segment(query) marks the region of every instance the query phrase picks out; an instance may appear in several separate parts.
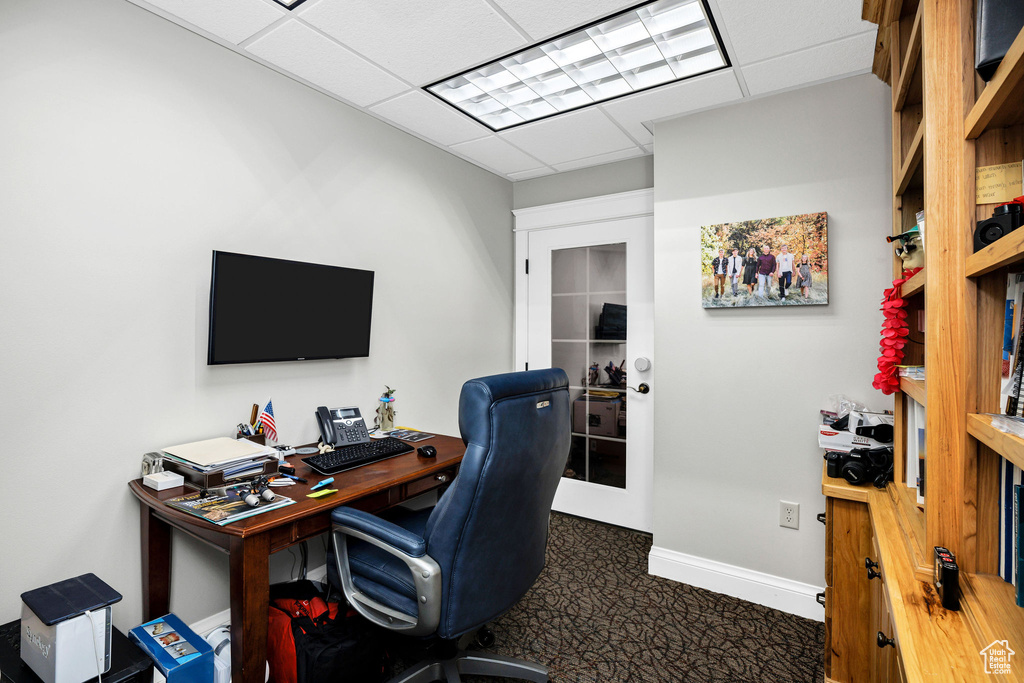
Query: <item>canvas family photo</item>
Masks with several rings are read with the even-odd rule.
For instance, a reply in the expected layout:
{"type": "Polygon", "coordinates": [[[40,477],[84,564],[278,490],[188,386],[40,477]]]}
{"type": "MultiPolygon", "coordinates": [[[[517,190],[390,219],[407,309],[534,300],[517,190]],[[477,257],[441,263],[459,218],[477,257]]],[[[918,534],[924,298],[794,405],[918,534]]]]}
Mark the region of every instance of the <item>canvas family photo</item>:
{"type": "Polygon", "coordinates": [[[828,302],[827,212],[822,212],[705,226],[701,227],[702,303],[704,308],[731,307],[824,305],[828,302]]]}

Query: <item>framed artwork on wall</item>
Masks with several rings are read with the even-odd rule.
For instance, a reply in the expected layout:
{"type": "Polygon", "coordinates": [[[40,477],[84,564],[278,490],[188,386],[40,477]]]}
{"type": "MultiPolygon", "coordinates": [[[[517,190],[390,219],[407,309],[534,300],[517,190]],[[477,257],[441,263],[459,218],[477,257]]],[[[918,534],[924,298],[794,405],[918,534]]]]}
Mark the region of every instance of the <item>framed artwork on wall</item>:
{"type": "Polygon", "coordinates": [[[704,226],[701,227],[702,306],[708,308],[826,305],[828,300],[827,212],[821,212],[704,226]]]}

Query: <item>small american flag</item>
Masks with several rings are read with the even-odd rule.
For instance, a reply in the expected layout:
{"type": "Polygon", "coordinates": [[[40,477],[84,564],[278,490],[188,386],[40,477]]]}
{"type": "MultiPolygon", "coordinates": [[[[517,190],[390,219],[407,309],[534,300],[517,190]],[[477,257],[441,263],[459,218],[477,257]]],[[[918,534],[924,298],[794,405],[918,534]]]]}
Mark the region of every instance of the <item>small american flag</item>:
{"type": "Polygon", "coordinates": [[[260,414],[257,420],[263,426],[265,435],[275,442],[279,439],[276,431],[276,425],[272,405],[272,400],[268,400],[267,405],[260,414]]]}

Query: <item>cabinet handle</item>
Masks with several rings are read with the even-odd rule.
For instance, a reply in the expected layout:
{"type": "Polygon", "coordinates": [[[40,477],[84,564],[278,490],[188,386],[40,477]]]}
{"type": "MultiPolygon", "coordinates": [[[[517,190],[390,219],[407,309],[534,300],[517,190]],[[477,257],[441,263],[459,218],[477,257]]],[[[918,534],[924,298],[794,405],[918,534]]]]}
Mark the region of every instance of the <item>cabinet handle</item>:
{"type": "Polygon", "coordinates": [[[878,563],[871,561],[869,557],[866,557],[864,563],[867,570],[867,576],[868,580],[881,577],[883,575],[874,569],[879,566],[878,563]]]}
{"type": "Polygon", "coordinates": [[[448,479],[447,475],[442,473],[443,474],[440,474],[436,475],[435,480],[440,483],[445,483],[449,480],[448,479]]]}
{"type": "Polygon", "coordinates": [[[823,512],[816,515],[817,522],[818,521],[824,525],[826,525],[826,514],[827,513],[823,512]]]}
{"type": "Polygon", "coordinates": [[[892,646],[894,649],[896,646],[895,639],[887,638],[883,632],[878,631],[877,636],[877,645],[879,648],[883,648],[887,646],[892,646]]]}
{"type": "Polygon", "coordinates": [[[825,592],[820,592],[815,595],[815,599],[821,606],[825,607],[825,592]]]}

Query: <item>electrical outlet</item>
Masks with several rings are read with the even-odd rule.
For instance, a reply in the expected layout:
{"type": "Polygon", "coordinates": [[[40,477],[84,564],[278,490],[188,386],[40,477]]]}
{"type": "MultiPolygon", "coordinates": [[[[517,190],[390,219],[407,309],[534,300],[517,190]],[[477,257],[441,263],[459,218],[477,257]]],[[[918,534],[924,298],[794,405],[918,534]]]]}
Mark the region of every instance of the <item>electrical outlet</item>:
{"type": "Polygon", "coordinates": [[[799,504],[785,501],[780,501],[780,507],[779,526],[795,529],[799,529],[799,504]]]}

